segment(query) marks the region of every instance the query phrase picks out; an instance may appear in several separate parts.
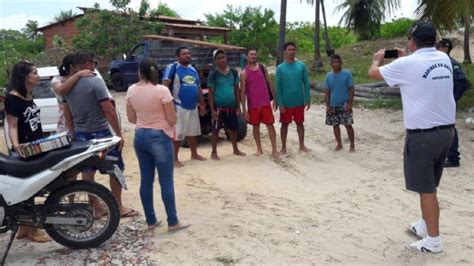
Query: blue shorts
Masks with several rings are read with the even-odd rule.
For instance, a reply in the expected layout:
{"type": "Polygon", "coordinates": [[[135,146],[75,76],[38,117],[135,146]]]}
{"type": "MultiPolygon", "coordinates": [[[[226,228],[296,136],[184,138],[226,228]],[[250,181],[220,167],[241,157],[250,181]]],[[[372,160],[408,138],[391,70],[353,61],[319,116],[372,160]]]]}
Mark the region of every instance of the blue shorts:
{"type": "MultiPolygon", "coordinates": [[[[74,132],[74,140],[79,141],[85,141],[93,139],[97,139],[109,137],[113,136],[110,130],[105,130],[93,132],[74,132]]],[[[116,147],[110,151],[107,155],[108,156],[114,157],[118,158],[117,165],[123,172],[125,167],[121,151],[118,150],[118,147],[116,147]]],[[[88,167],[83,170],[83,172],[94,172],[99,169],[95,167],[88,167]]],[[[101,174],[106,174],[106,173],[101,171],[101,174]]]]}

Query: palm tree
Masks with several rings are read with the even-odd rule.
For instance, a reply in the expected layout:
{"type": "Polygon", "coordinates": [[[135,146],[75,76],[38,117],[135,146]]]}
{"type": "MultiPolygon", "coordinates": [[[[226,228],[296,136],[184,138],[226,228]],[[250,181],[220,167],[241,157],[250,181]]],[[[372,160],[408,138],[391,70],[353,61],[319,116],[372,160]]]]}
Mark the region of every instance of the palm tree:
{"type": "Polygon", "coordinates": [[[37,21],[29,20],[28,21],[25,26],[21,31],[25,34],[26,38],[31,39],[36,39],[38,36],[38,23],[37,21]]]}
{"type": "Polygon", "coordinates": [[[386,14],[390,14],[400,7],[400,0],[343,0],[336,8],[336,12],[342,11],[344,12],[339,23],[344,24],[349,28],[351,28],[358,34],[360,39],[366,40],[372,38],[378,31],[382,22],[385,18],[386,14]]]}
{"type": "Polygon", "coordinates": [[[279,33],[279,37],[277,51],[277,60],[276,64],[278,65],[283,62],[283,48],[285,40],[286,28],[286,16],[287,4],[287,0],[281,0],[280,15],[279,33]]]}
{"type": "Polygon", "coordinates": [[[460,25],[464,26],[464,63],[472,64],[469,48],[469,39],[470,27],[474,21],[474,0],[418,0],[418,6],[415,11],[418,15],[420,19],[432,21],[441,32],[457,30],[460,25]]]}
{"type": "Polygon", "coordinates": [[[77,15],[71,10],[67,10],[69,11],[60,11],[60,13],[54,17],[54,22],[60,22],[71,18],[77,15]]]}

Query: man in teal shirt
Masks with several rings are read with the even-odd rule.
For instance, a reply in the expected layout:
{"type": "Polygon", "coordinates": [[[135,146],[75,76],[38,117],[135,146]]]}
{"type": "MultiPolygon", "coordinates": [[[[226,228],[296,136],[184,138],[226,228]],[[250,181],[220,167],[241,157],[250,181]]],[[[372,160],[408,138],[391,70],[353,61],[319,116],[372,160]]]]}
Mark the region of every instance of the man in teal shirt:
{"type": "Polygon", "coordinates": [[[220,160],[217,154],[217,148],[218,134],[220,129],[223,128],[228,131],[233,147],[233,154],[239,156],[245,156],[245,154],[238,149],[237,142],[238,117],[241,112],[240,108],[239,85],[240,79],[237,71],[228,67],[227,64],[225,52],[220,49],[216,49],[213,54],[214,61],[216,66],[214,70],[210,73],[208,78],[209,96],[208,100],[211,111],[213,123],[213,129],[211,137],[212,150],[211,155],[211,159],[216,160],[220,160]]]}
{"type": "Polygon", "coordinates": [[[283,154],[287,153],[286,142],[289,124],[293,121],[296,123],[299,140],[299,147],[300,151],[307,152],[311,151],[304,145],[304,118],[305,106],[307,111],[310,107],[310,87],[307,69],[306,65],[302,61],[296,60],[296,44],[292,42],[287,42],[284,46],[284,51],[285,61],[276,68],[276,90],[277,102],[280,108],[281,136],[282,145],[281,152],[283,154]]]}

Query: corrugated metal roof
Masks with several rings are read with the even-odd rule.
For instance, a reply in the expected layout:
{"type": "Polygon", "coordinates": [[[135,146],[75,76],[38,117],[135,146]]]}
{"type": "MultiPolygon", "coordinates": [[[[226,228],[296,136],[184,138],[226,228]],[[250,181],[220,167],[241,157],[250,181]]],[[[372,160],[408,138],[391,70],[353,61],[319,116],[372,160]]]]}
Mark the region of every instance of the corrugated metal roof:
{"type": "Polygon", "coordinates": [[[150,39],[163,40],[170,41],[178,43],[184,43],[191,44],[199,46],[207,47],[220,48],[226,50],[244,50],[247,48],[242,47],[224,44],[220,44],[202,41],[189,39],[180,38],[164,36],[156,35],[142,35],[142,38],[146,39],[150,39]]]}

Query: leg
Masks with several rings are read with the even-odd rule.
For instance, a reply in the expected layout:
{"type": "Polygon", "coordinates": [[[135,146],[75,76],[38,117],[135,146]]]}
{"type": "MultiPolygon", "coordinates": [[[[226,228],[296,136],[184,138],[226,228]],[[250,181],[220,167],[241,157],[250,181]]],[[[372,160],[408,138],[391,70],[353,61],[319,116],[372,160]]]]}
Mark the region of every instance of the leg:
{"type": "Polygon", "coordinates": [[[233,148],[233,154],[239,156],[246,156],[246,154],[238,149],[237,140],[237,130],[229,130],[229,133],[231,140],[233,148]]]}
{"type": "Polygon", "coordinates": [[[311,150],[307,148],[304,143],[304,125],[301,121],[301,123],[297,122],[296,124],[297,128],[297,130],[299,141],[299,150],[303,152],[308,152],[311,150]]]}
{"type": "Polygon", "coordinates": [[[253,134],[253,135],[257,148],[257,153],[256,151],[255,156],[259,156],[263,154],[263,150],[261,145],[260,132],[260,126],[258,123],[257,125],[253,125],[253,130],[252,128],[253,134]]]}
{"type": "Polygon", "coordinates": [[[211,158],[213,160],[220,160],[220,159],[217,154],[217,148],[218,136],[219,130],[217,129],[213,129],[211,136],[211,147],[212,145],[211,158]]]}
{"type": "Polygon", "coordinates": [[[460,154],[458,150],[459,144],[458,136],[456,128],[454,130],[454,137],[447,156],[447,160],[445,166],[446,167],[455,167],[459,166],[460,156],[459,157],[460,154]]]}
{"type": "Polygon", "coordinates": [[[429,236],[434,237],[439,236],[439,216],[440,214],[438,201],[436,192],[434,193],[420,193],[420,200],[421,206],[422,216],[426,223],[429,236]]]}
{"type": "Polygon", "coordinates": [[[286,154],[287,150],[286,146],[286,142],[287,138],[288,130],[289,123],[282,123],[281,126],[280,131],[282,146],[281,150],[281,154],[286,154]]]}
{"type": "Polygon", "coordinates": [[[355,137],[354,130],[352,126],[353,125],[345,125],[346,128],[350,143],[350,152],[355,152],[355,137]]]}
{"type": "Polygon", "coordinates": [[[277,150],[276,139],[276,132],[273,124],[268,124],[266,125],[268,132],[272,147],[272,155],[274,158],[278,158],[279,156],[279,154],[277,150]]]}
{"type": "Polygon", "coordinates": [[[191,152],[191,159],[194,160],[205,161],[206,159],[197,153],[197,137],[195,136],[190,136],[186,137],[188,145],[189,145],[191,152]]]}
{"type": "Polygon", "coordinates": [[[339,125],[334,125],[333,128],[334,135],[336,140],[336,144],[337,144],[334,150],[335,151],[339,151],[343,149],[341,138],[340,128],[339,125]]]}
{"type": "MultiPolygon", "coordinates": [[[[156,217],[153,204],[153,187],[155,172],[155,167],[152,155],[146,151],[145,145],[149,145],[144,142],[140,145],[135,145],[135,149],[139,164],[141,181],[140,182],[140,196],[147,224],[151,225],[155,224],[157,220],[156,217]]],[[[142,140],[136,139],[136,142],[142,140]]]]}
{"type": "Polygon", "coordinates": [[[174,146],[174,166],[179,168],[184,166],[179,160],[178,155],[180,147],[180,145],[181,141],[175,141],[173,142],[174,146]]]}

